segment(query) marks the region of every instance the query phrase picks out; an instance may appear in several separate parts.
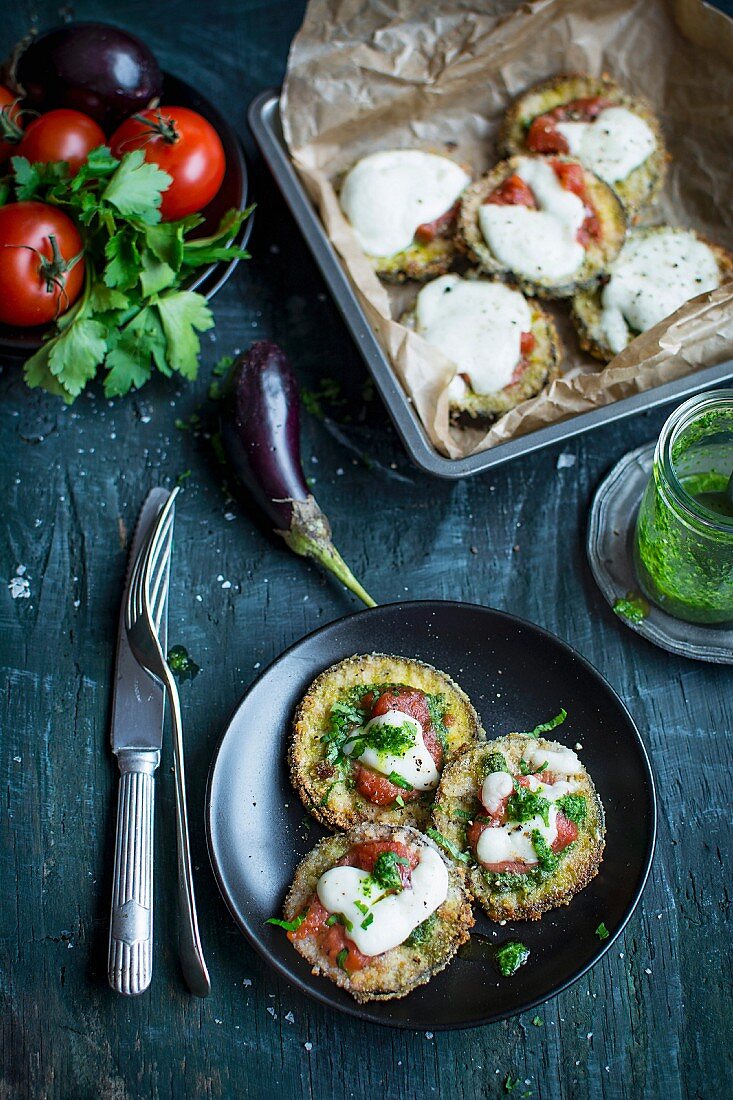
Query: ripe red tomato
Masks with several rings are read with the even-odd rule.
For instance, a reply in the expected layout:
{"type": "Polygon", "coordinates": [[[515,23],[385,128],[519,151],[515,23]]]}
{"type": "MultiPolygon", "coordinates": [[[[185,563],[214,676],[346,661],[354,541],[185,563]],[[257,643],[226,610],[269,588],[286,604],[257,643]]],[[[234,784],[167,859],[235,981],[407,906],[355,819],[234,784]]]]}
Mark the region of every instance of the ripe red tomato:
{"type": "Polygon", "coordinates": [[[18,97],[6,87],[0,85],[0,163],[18,151],[18,144],[22,137],[22,128],[20,124],[20,110],[18,104],[18,97]]]}
{"type": "Polygon", "coordinates": [[[26,327],[49,323],[66,311],[80,295],[84,279],[84,259],[79,257],[83,243],[77,228],[66,214],[52,206],[40,202],[26,201],[0,207],[0,323],[26,327]]]}
{"type": "Polygon", "coordinates": [[[71,174],[75,175],[91,150],[105,143],[105,135],[96,121],[76,110],[63,108],[50,111],[31,122],[26,131],[17,151],[32,163],[48,163],[63,160],[69,164],[71,174]]]}
{"type": "Polygon", "coordinates": [[[142,149],[147,161],[156,164],[172,177],[172,182],[162,196],[161,214],[164,221],[175,220],[199,211],[215,197],[221,185],[225,170],[225,155],[220,138],[210,123],[197,113],[187,108],[166,106],[141,112],[124,122],[112,136],[110,144],[113,156],[120,157],[134,149],[142,149]]]}

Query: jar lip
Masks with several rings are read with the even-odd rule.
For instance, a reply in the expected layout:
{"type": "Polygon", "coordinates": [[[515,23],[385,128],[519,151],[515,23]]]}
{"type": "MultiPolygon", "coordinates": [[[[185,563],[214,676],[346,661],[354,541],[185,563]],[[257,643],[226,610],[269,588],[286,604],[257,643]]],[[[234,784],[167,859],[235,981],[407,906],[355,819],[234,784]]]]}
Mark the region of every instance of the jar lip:
{"type": "Polygon", "coordinates": [[[730,412],[733,426],[733,389],[727,388],[695,395],[674,410],[662,427],[655,451],[655,465],[660,467],[675,498],[675,502],[687,516],[712,531],[726,535],[733,535],[733,520],[728,520],[707,508],[687,492],[677,475],[672,457],[673,446],[682,432],[700,416],[718,409],[730,412]]]}

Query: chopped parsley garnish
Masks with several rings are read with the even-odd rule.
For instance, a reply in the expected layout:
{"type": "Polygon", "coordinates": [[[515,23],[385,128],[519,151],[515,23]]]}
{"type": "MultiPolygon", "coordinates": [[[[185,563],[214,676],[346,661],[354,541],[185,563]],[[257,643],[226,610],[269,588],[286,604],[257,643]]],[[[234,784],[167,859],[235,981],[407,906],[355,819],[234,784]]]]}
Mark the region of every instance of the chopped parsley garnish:
{"type": "Polygon", "coordinates": [[[361,927],[364,931],[371,925],[374,919],[374,914],[371,912],[369,912],[361,923],[361,927]]]}
{"type": "Polygon", "coordinates": [[[551,872],[555,871],[559,862],[558,856],[552,850],[539,830],[536,829],[531,832],[531,840],[536,852],[540,869],[544,871],[551,872]]]}
{"type": "Polygon", "coordinates": [[[587,813],[587,801],[585,795],[573,794],[568,794],[559,799],[556,804],[558,809],[562,812],[567,819],[581,825],[585,820],[587,813]]]}
{"type": "Polygon", "coordinates": [[[185,647],[179,645],[175,645],[168,651],[167,662],[171,671],[177,679],[181,682],[194,679],[200,671],[200,667],[189,655],[185,647]]]}
{"type": "Polygon", "coordinates": [[[496,949],[495,956],[497,965],[502,975],[506,977],[511,976],[528,960],[531,950],[519,941],[508,941],[496,949]]]}
{"type": "Polygon", "coordinates": [[[535,775],[541,773],[548,767],[548,763],[545,759],[543,763],[536,767],[532,767],[523,757],[519,762],[520,769],[522,776],[535,775]]]}
{"type": "Polygon", "coordinates": [[[455,844],[434,828],[427,828],[426,834],[449,853],[453,858],[461,862],[466,863],[472,862],[469,854],[458,849],[455,844]]]}
{"type": "Polygon", "coordinates": [[[503,1087],[505,1092],[509,1093],[513,1091],[515,1087],[519,1084],[520,1078],[518,1077],[512,1077],[510,1073],[507,1073],[503,1083],[503,1087]]]}
{"type": "Polygon", "coordinates": [[[532,1025],[539,1028],[545,1025],[542,1019],[539,1015],[535,1015],[531,1021],[532,1025]]]}
{"type": "Polygon", "coordinates": [[[398,787],[410,792],[414,789],[412,785],[395,771],[391,771],[387,777],[389,781],[398,787]]]}
{"type": "Polygon", "coordinates": [[[598,926],[595,931],[595,935],[602,941],[606,940],[611,935],[604,922],[602,921],[598,926]]]}
{"type": "Polygon", "coordinates": [[[510,772],[506,760],[501,752],[492,751],[488,756],[484,764],[484,771],[486,775],[498,772],[510,772]]]}
{"type": "Polygon", "coordinates": [[[339,951],[336,957],[336,963],[342,970],[346,970],[345,963],[349,953],[348,948],[344,948],[340,951],[339,951]]]}
{"type": "Polygon", "coordinates": [[[322,740],[326,748],[326,757],[329,762],[334,763],[343,755],[343,745],[355,728],[360,727],[364,719],[364,712],[350,703],[342,701],[338,701],[331,706],[329,731],[323,735],[322,740]]]}
{"type": "Polygon", "coordinates": [[[538,725],[532,731],[525,731],[519,735],[533,738],[537,738],[542,734],[550,731],[563,723],[567,717],[567,711],[562,707],[560,712],[554,717],[538,725]]]}
{"type": "Polygon", "coordinates": [[[399,870],[399,865],[410,867],[409,860],[393,851],[386,851],[378,854],[371,876],[382,889],[400,891],[404,888],[399,870]]]}
{"type": "Polygon", "coordinates": [[[358,758],[368,747],[381,756],[403,756],[407,750],[415,745],[415,732],[413,726],[406,722],[400,722],[396,719],[394,724],[387,723],[374,725],[367,729],[359,729],[346,738],[341,751],[351,756],[358,758]]]}
{"type": "Polygon", "coordinates": [[[514,791],[509,797],[506,804],[506,812],[508,819],[512,821],[525,822],[537,816],[541,818],[545,825],[549,827],[549,817],[550,803],[547,798],[522,786],[515,781],[514,791]]]}
{"type": "Polygon", "coordinates": [[[424,921],[415,927],[405,942],[410,946],[419,946],[425,943],[432,937],[437,920],[437,914],[433,913],[424,921]]]}
{"type": "Polygon", "coordinates": [[[368,912],[368,907],[358,900],[355,900],[354,903],[355,907],[365,916],[368,912]]]}
{"type": "Polygon", "coordinates": [[[282,920],[278,918],[268,918],[265,923],[277,926],[287,931],[297,931],[304,922],[306,918],[306,914],[301,914],[290,921],[282,920]]]}

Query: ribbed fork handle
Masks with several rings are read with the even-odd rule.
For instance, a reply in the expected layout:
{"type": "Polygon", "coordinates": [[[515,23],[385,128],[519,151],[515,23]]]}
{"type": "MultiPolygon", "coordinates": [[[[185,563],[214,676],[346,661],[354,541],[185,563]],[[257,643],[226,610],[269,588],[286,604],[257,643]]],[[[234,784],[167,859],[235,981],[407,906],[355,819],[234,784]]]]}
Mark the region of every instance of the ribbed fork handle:
{"type": "Polygon", "coordinates": [[[154,775],[160,757],[157,751],[131,750],[119,754],[118,759],[121,775],[119,787],[108,962],[108,979],[112,988],[125,995],[138,995],[150,985],[152,974],[154,775]]]}

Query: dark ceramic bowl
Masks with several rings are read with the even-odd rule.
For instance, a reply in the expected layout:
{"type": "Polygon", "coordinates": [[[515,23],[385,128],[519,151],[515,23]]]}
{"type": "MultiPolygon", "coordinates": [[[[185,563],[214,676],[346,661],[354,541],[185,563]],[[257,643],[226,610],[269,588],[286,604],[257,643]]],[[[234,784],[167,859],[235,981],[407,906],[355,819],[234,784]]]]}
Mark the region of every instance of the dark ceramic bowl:
{"type": "MultiPolygon", "coordinates": [[[[235,132],[217,108],[208,100],[188,84],[169,74],[164,74],[164,87],[162,103],[191,108],[207,119],[217,131],[224,147],[226,162],[226,171],[220,190],[211,203],[202,211],[205,221],[198,229],[196,235],[205,236],[215,230],[223,214],[231,208],[244,209],[249,203],[249,184],[246,164],[240,142],[235,132]]],[[[29,355],[40,346],[49,329],[46,325],[29,328],[0,325],[0,350],[29,355]]],[[[209,299],[222,287],[232,273],[238,262],[235,258],[231,262],[220,261],[200,269],[188,284],[188,289],[195,290],[209,299]]],[[[252,216],[244,223],[235,243],[243,246],[249,238],[252,226],[252,216]]]]}

